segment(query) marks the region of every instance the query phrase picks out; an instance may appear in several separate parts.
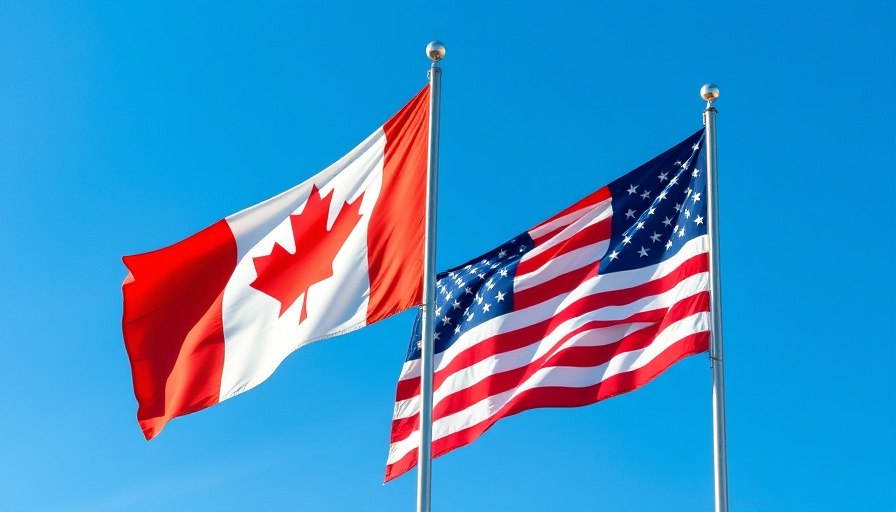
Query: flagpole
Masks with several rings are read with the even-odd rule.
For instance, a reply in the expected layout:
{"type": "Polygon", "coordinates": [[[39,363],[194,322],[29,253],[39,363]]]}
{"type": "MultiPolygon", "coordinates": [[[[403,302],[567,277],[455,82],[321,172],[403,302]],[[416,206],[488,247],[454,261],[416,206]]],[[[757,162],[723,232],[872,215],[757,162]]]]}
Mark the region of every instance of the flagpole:
{"type": "Polygon", "coordinates": [[[712,315],[710,356],[713,375],[713,420],[715,512],[728,512],[728,489],[725,408],[723,343],[719,249],[720,250],[718,220],[716,131],[716,110],[712,103],[719,97],[719,88],[714,84],[706,84],[701,89],[701,96],[708,102],[703,117],[706,130],[705,145],[706,153],[707,191],[710,210],[707,221],[710,240],[711,311],[712,315]]]}
{"type": "Polygon", "coordinates": [[[435,262],[439,132],[441,68],[436,65],[444,56],[446,52],[445,46],[439,41],[433,41],[426,46],[426,53],[432,62],[429,73],[430,89],[429,118],[429,156],[427,172],[427,197],[423,289],[422,322],[421,373],[420,446],[418,452],[418,469],[417,512],[430,512],[431,508],[432,426],[434,337],[435,315],[434,317],[436,277],[435,262]]]}

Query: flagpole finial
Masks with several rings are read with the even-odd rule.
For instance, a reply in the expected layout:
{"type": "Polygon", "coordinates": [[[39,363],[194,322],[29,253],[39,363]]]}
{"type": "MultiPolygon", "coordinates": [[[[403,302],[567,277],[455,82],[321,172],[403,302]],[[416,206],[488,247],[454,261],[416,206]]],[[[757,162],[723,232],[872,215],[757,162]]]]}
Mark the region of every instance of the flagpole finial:
{"type": "Polygon", "coordinates": [[[718,86],[715,84],[709,83],[702,86],[700,92],[703,99],[707,101],[709,107],[719,96],[720,92],[718,86]]]}
{"type": "Polygon", "coordinates": [[[446,49],[444,44],[439,41],[432,41],[427,45],[426,50],[427,55],[434,63],[439,61],[443,59],[446,53],[446,49]]]}

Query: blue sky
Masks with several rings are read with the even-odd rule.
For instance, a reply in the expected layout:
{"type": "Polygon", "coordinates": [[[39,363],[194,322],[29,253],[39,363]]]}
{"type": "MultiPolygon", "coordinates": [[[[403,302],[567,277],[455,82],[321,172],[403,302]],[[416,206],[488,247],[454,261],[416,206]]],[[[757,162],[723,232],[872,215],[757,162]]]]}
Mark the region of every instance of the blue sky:
{"type": "MultiPolygon", "coordinates": [[[[525,230],[683,139],[701,126],[700,85],[718,82],[719,181],[731,506],[742,511],[896,510],[896,395],[892,241],[889,235],[896,142],[896,6],[890,1],[693,3],[655,2],[376,3],[206,2],[0,2],[0,236],[4,241],[0,389],[0,509],[13,511],[286,510],[413,511],[416,481],[412,474],[382,487],[394,390],[415,315],[409,311],[366,329],[298,350],[260,387],[207,410],[173,421],[158,438],[146,443],[137,425],[129,365],[120,334],[122,256],[163,247],[305,180],[350,150],[405,103],[426,81],[425,43],[444,40],[438,268],[456,265],[525,230]]],[[[434,461],[433,510],[712,510],[711,369],[703,355],[682,361],[641,390],[585,408],[535,410],[501,421],[478,441],[434,461]]]]}

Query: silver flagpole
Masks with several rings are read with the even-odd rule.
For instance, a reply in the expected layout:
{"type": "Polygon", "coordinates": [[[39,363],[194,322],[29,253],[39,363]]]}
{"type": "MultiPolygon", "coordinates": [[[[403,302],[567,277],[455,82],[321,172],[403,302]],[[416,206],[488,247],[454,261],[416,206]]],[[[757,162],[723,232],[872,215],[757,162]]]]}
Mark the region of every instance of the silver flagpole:
{"type": "Polygon", "coordinates": [[[434,335],[435,316],[434,318],[436,277],[435,261],[439,133],[439,120],[441,68],[436,65],[444,56],[446,52],[445,46],[439,41],[433,41],[426,46],[426,53],[432,62],[429,74],[430,86],[429,125],[429,159],[428,163],[426,219],[423,290],[422,321],[421,374],[420,445],[418,452],[418,471],[417,512],[430,512],[431,508],[432,428],[434,335]]]}
{"type": "Polygon", "coordinates": [[[720,270],[717,183],[716,121],[717,111],[713,105],[714,100],[719,97],[719,88],[714,84],[706,84],[701,89],[701,96],[708,102],[703,117],[706,130],[705,145],[706,152],[707,192],[710,211],[707,220],[707,224],[711,239],[709,252],[711,284],[711,315],[712,319],[710,356],[713,374],[713,421],[715,512],[728,512],[728,487],[726,441],[723,342],[720,270]]]}

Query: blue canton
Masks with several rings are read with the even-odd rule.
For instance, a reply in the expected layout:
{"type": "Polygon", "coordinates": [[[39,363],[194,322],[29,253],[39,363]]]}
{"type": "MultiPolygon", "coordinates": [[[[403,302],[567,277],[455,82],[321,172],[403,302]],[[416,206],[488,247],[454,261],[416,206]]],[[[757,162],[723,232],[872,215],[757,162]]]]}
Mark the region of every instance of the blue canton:
{"type": "Polygon", "coordinates": [[[600,265],[600,274],[634,269],[656,264],[673,256],[689,241],[696,237],[707,233],[706,216],[707,211],[705,157],[702,147],[704,131],[700,130],[681,143],[608,185],[611,192],[613,213],[610,246],[600,265]]]}
{"type": "MultiPolygon", "coordinates": [[[[520,258],[534,247],[533,241],[526,232],[493,250],[464,264],[437,275],[434,352],[441,353],[450,347],[460,335],[485,321],[507,313],[513,310],[513,280],[520,258]]],[[[409,350],[406,360],[420,359],[422,332],[422,314],[417,314],[409,350]]]]}

